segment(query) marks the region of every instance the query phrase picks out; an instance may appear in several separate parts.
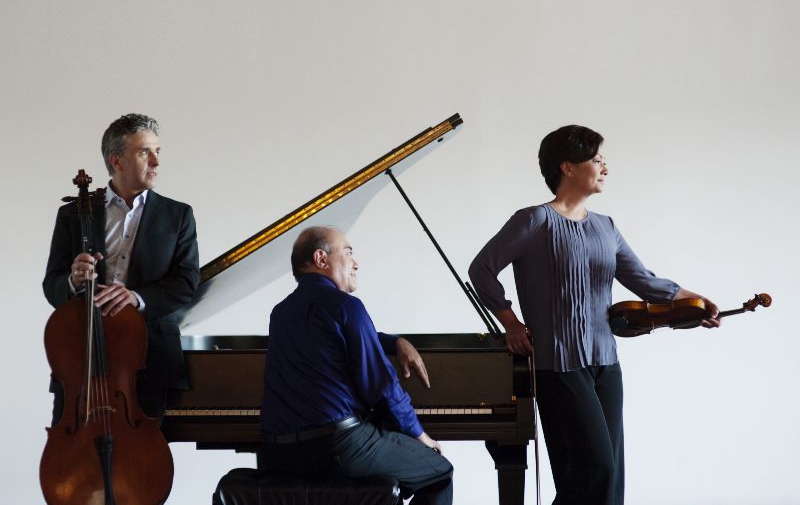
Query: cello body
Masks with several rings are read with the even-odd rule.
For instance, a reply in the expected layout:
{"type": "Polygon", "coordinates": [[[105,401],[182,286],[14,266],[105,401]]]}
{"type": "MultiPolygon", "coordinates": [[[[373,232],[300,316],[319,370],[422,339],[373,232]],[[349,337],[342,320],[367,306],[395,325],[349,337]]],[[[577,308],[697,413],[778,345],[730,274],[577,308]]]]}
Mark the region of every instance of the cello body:
{"type": "Polygon", "coordinates": [[[64,409],[59,422],[49,430],[40,466],[41,487],[48,505],[153,505],[164,503],[171,489],[173,472],[172,457],[157,420],[146,416],[139,407],[136,392],[136,372],[145,367],[146,349],[146,325],[141,315],[133,307],[126,307],[115,316],[103,318],[105,333],[114,336],[106,340],[108,363],[107,387],[103,398],[98,390],[94,394],[96,399],[87,418],[85,414],[87,401],[85,387],[87,367],[74,365],[85,361],[82,329],[86,324],[85,300],[77,296],[55,310],[48,321],[45,332],[45,346],[53,375],[61,382],[64,393],[64,409]],[[104,463],[101,444],[108,431],[111,439],[110,457],[104,463]],[[112,500],[106,499],[107,480],[113,495],[112,500]]]}

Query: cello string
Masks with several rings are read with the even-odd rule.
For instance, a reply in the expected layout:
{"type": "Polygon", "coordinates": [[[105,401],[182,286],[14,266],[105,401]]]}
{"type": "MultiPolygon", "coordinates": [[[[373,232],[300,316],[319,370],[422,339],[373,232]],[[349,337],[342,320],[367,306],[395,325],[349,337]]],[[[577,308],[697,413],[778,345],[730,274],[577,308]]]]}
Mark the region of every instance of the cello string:
{"type": "MultiPolygon", "coordinates": [[[[93,374],[95,378],[94,411],[95,418],[102,423],[103,434],[108,435],[110,432],[110,426],[108,410],[108,389],[106,375],[105,345],[101,312],[94,302],[94,297],[96,293],[96,279],[92,278],[88,281],[89,285],[87,291],[89,295],[92,317],[92,324],[91,339],[93,342],[93,374]]],[[[86,219],[88,225],[91,221],[91,217],[86,219]]],[[[95,266],[91,273],[95,273],[95,266]]]]}
{"type": "Polygon", "coordinates": [[[111,423],[112,407],[110,404],[108,390],[108,372],[106,360],[102,358],[103,363],[102,367],[103,373],[101,376],[101,382],[102,384],[101,389],[103,405],[104,425],[104,432],[107,436],[111,434],[111,423]]]}
{"type": "Polygon", "coordinates": [[[92,301],[92,318],[93,362],[93,381],[95,384],[93,398],[94,396],[94,419],[102,424],[103,434],[109,435],[109,425],[107,409],[107,386],[105,378],[105,371],[104,346],[102,340],[102,317],[96,306],[94,305],[95,281],[91,280],[90,298],[92,301]]]}
{"type": "Polygon", "coordinates": [[[91,353],[89,362],[91,389],[91,394],[90,396],[92,404],[90,415],[93,422],[97,422],[97,408],[100,402],[96,371],[97,371],[97,348],[95,335],[96,333],[96,307],[94,303],[95,283],[94,279],[87,280],[87,303],[89,306],[89,315],[90,319],[89,328],[89,339],[91,342],[91,353]]]}
{"type": "MultiPolygon", "coordinates": [[[[95,413],[102,425],[103,432],[106,436],[110,434],[110,425],[108,409],[108,389],[106,375],[107,375],[105,354],[106,350],[102,320],[102,314],[99,309],[94,303],[94,297],[96,293],[96,281],[92,278],[91,285],[91,294],[93,317],[93,327],[92,338],[94,342],[94,368],[96,380],[96,396],[95,413]]],[[[95,273],[94,269],[91,273],[95,273]]]]}
{"type": "Polygon", "coordinates": [[[104,335],[102,320],[102,314],[98,311],[95,337],[97,340],[96,347],[98,377],[100,400],[100,408],[103,424],[103,431],[106,436],[110,435],[111,431],[110,426],[110,410],[108,390],[108,371],[107,367],[105,333],[104,335]]]}
{"type": "Polygon", "coordinates": [[[108,430],[106,396],[106,388],[103,363],[102,362],[102,346],[100,340],[99,331],[95,333],[96,343],[95,347],[96,349],[95,357],[97,361],[97,367],[96,365],[97,375],[96,377],[98,396],[97,414],[101,423],[102,423],[103,433],[107,436],[108,430]]]}
{"type": "Polygon", "coordinates": [[[103,429],[105,435],[111,435],[110,422],[110,406],[108,403],[108,396],[107,392],[108,388],[107,383],[107,378],[105,375],[101,375],[99,379],[101,384],[100,388],[101,390],[101,394],[102,408],[101,408],[103,419],[103,429]]]}
{"type": "Polygon", "coordinates": [[[102,401],[101,378],[99,374],[101,370],[100,366],[99,357],[100,347],[97,340],[98,326],[97,308],[95,307],[94,312],[93,337],[93,346],[94,350],[93,355],[93,380],[95,384],[94,390],[95,392],[94,416],[95,422],[103,423],[102,412],[103,403],[102,401]]]}
{"type": "MultiPolygon", "coordinates": [[[[86,400],[85,423],[89,423],[93,406],[94,389],[93,386],[93,355],[94,351],[93,347],[94,306],[93,299],[94,287],[94,283],[93,279],[86,279],[84,282],[85,289],[87,326],[86,339],[86,369],[87,374],[86,383],[86,400]]],[[[85,226],[85,220],[81,219],[82,226],[85,226]]],[[[84,243],[84,251],[87,249],[84,243]]]]}
{"type": "MultiPolygon", "coordinates": [[[[92,275],[94,270],[86,271],[83,283],[85,292],[86,314],[86,361],[87,365],[86,369],[87,377],[86,405],[85,422],[88,423],[92,418],[94,409],[96,408],[96,384],[94,384],[94,367],[95,363],[93,359],[94,352],[95,312],[94,299],[95,287],[95,280],[92,275]]],[[[82,252],[89,253],[89,248],[88,244],[91,227],[91,218],[87,215],[81,214],[80,222],[81,224],[81,230],[82,252]]]]}

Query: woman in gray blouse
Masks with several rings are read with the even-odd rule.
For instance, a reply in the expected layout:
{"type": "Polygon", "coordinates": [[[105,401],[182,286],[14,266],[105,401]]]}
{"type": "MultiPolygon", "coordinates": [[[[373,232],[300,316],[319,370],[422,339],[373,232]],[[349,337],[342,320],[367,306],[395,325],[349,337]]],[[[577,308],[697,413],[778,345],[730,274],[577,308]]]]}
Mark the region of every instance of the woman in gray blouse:
{"type": "Polygon", "coordinates": [[[555,196],[551,202],[518,210],[479,253],[470,266],[469,275],[481,299],[504,325],[509,351],[526,355],[534,351],[539,409],[557,494],[554,504],[615,505],[624,503],[624,465],[621,372],[607,315],[611,302],[611,288],[614,277],[645,301],[660,302],[689,297],[702,297],[711,311],[703,326],[718,327],[717,307],[709,300],[647,270],[625,241],[611,218],[586,210],[585,201],[591,195],[602,192],[608,170],[600,149],[604,137],[588,128],[571,124],[552,132],[541,141],[539,164],[546,183],[555,196]],[[516,316],[497,276],[510,263],[513,267],[523,323],[516,316]]]}

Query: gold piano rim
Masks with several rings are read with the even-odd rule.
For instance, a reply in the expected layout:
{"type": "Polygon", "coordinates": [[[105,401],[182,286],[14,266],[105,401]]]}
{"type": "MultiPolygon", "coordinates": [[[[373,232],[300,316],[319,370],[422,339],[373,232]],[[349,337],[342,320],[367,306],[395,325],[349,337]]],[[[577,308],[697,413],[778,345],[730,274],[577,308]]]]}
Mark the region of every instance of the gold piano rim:
{"type": "Polygon", "coordinates": [[[201,271],[201,282],[205,282],[224,270],[238,262],[292,228],[303,222],[401,161],[459,126],[461,122],[460,115],[456,114],[435,126],[424,131],[418,135],[316,197],[204,266],[201,271]]]}

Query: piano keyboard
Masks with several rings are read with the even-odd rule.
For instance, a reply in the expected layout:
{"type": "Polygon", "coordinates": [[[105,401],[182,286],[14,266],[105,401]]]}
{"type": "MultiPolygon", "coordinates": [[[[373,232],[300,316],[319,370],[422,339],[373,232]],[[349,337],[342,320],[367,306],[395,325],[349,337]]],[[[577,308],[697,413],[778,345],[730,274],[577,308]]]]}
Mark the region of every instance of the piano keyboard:
{"type": "MultiPolygon", "coordinates": [[[[169,409],[165,411],[165,416],[170,417],[184,416],[193,417],[220,416],[245,417],[255,417],[260,416],[260,409],[169,409]]],[[[432,415],[492,415],[495,411],[491,408],[419,408],[414,410],[417,415],[425,416],[432,415]]]]}

